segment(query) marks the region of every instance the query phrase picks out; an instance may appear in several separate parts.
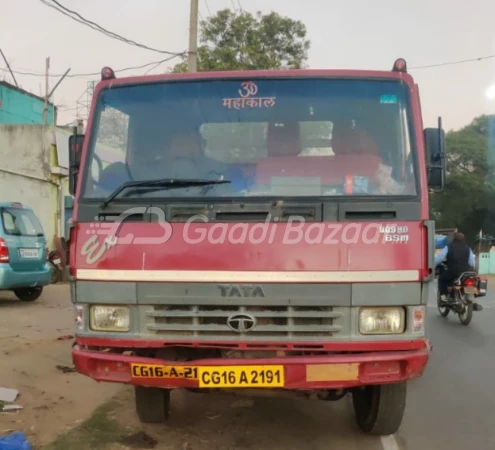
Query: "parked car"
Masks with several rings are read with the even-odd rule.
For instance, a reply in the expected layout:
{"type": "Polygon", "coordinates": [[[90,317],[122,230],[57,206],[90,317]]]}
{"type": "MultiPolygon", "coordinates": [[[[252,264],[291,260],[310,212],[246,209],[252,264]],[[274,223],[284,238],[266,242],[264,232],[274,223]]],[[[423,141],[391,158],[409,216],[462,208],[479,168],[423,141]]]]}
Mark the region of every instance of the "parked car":
{"type": "Polygon", "coordinates": [[[51,278],[50,266],[47,260],[48,256],[48,251],[46,238],[40,222],[31,208],[25,206],[20,203],[0,203],[0,290],[11,290],[21,301],[34,301],[40,297],[44,286],[50,284],[51,278]]]}

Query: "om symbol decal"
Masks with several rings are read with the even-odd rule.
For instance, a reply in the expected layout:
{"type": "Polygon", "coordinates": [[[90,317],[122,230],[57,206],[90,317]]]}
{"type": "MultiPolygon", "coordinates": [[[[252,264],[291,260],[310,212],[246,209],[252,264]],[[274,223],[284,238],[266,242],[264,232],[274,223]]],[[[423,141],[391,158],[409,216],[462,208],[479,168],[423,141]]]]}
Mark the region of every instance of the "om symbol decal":
{"type": "Polygon", "coordinates": [[[241,89],[238,90],[240,96],[244,98],[256,95],[258,91],[258,88],[254,82],[250,81],[251,82],[245,82],[241,83],[241,89]]]}

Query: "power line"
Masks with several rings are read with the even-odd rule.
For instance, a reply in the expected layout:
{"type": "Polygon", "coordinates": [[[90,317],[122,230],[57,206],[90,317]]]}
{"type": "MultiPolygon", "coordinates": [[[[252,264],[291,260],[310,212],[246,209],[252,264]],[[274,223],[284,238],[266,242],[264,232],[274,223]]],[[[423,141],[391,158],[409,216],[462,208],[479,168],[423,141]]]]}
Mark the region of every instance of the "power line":
{"type": "Polygon", "coordinates": [[[126,38],[113,32],[109,31],[98,24],[82,17],[79,13],[67,8],[60,3],[56,0],[50,0],[62,9],[57,8],[52,5],[46,3],[46,0],[39,0],[48,6],[52,7],[58,11],[79,22],[90,27],[91,28],[101,32],[107,36],[112,37],[123,42],[142,48],[164,54],[175,55],[181,56],[182,54],[175,52],[171,52],[153,48],[146,45],[140,44],[132,40],[126,38]],[[74,17],[69,14],[71,14],[77,17],[74,17]]]}
{"type": "Polygon", "coordinates": [[[74,107],[62,106],[57,106],[57,108],[59,112],[63,112],[76,111],[78,108],[78,106],[74,107]]]}
{"type": "Polygon", "coordinates": [[[8,61],[3,52],[1,48],[0,49],[0,54],[3,58],[7,68],[9,71],[13,79],[16,86],[19,87],[19,86],[12,70],[8,61]]]}
{"type": "MultiPolygon", "coordinates": [[[[142,69],[152,66],[157,66],[178,57],[178,55],[174,55],[165,59],[148,63],[138,66],[128,67],[114,70],[115,73],[120,72],[131,70],[135,70],[142,69]]],[[[46,75],[44,74],[31,72],[27,71],[13,70],[14,73],[20,75],[43,77],[46,75]]],[[[75,74],[68,74],[67,77],[78,78],[84,77],[97,76],[101,75],[101,72],[93,72],[95,73],[75,74]]],[[[63,76],[58,74],[51,74],[50,77],[58,77],[63,76]]]]}
{"type": "Polygon", "coordinates": [[[412,67],[409,69],[423,69],[451,65],[455,65],[467,63],[472,62],[476,62],[489,59],[495,58],[495,54],[493,55],[463,60],[441,63],[429,65],[427,65],[412,67]]]}
{"type": "Polygon", "coordinates": [[[100,32],[108,37],[115,39],[128,44],[159,53],[180,56],[184,55],[184,53],[179,53],[162,50],[154,48],[141,44],[110,31],[104,28],[98,24],[83,17],[78,13],[65,7],[56,0],[51,0],[52,4],[47,1],[49,0],[38,0],[46,6],[47,6],[80,23],[100,32]]]}
{"type": "Polygon", "coordinates": [[[159,61],[158,63],[154,65],[144,73],[146,75],[153,70],[159,67],[163,62],[164,61],[159,61]]]}
{"type": "MultiPolygon", "coordinates": [[[[469,59],[428,65],[410,67],[411,70],[439,67],[449,65],[455,65],[491,59],[495,58],[495,54],[487,56],[469,59]]],[[[188,52],[185,51],[181,54],[172,56],[163,60],[151,62],[141,65],[128,67],[114,70],[115,73],[131,70],[135,70],[144,69],[154,65],[147,73],[160,65],[188,52]]],[[[32,72],[27,70],[12,69],[13,74],[38,77],[45,77],[45,74],[32,72]]],[[[96,76],[100,76],[102,72],[93,72],[91,73],[69,74],[65,77],[69,78],[80,78],[96,76]]],[[[62,74],[50,74],[49,76],[53,78],[58,78],[64,75],[62,74]]],[[[1,70],[7,70],[6,68],[1,70]]]]}
{"type": "Polygon", "coordinates": [[[205,2],[206,7],[209,15],[211,16],[212,15],[211,12],[209,5],[208,0],[204,0],[205,2]]]}

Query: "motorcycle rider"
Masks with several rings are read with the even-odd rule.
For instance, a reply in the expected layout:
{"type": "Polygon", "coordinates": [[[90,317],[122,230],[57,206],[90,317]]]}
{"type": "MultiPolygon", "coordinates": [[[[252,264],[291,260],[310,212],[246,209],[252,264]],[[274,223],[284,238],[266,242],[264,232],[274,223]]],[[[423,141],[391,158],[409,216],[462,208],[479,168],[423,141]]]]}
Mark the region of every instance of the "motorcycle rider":
{"type": "MultiPolygon", "coordinates": [[[[439,274],[438,281],[438,288],[440,295],[440,300],[442,303],[447,302],[448,285],[460,276],[463,272],[474,271],[476,263],[474,254],[468,244],[466,243],[464,234],[460,232],[456,232],[451,243],[444,247],[439,254],[435,256],[435,267],[446,260],[447,269],[439,274]]],[[[474,309],[477,310],[481,309],[477,303],[474,303],[474,309]]]]}

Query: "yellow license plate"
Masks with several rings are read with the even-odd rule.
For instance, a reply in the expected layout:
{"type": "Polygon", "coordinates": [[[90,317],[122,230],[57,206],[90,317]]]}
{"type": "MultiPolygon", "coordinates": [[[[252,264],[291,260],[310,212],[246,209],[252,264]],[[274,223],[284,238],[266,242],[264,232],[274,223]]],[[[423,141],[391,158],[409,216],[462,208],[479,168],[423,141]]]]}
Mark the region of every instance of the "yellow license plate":
{"type": "Polygon", "coordinates": [[[477,293],[477,288],[473,287],[464,287],[464,293],[467,294],[473,294],[477,293]]]}
{"type": "Polygon", "coordinates": [[[169,378],[189,380],[198,380],[200,388],[269,388],[284,387],[285,379],[284,366],[202,366],[192,367],[138,364],[131,364],[131,369],[133,378],[149,378],[160,379],[169,378]]]}
{"type": "Polygon", "coordinates": [[[198,368],[199,388],[271,388],[284,387],[284,366],[215,366],[211,367],[203,366],[198,368]]]}
{"type": "Polygon", "coordinates": [[[198,380],[198,368],[196,367],[170,366],[160,365],[131,364],[131,369],[133,378],[179,378],[189,380],[198,380]]]}

